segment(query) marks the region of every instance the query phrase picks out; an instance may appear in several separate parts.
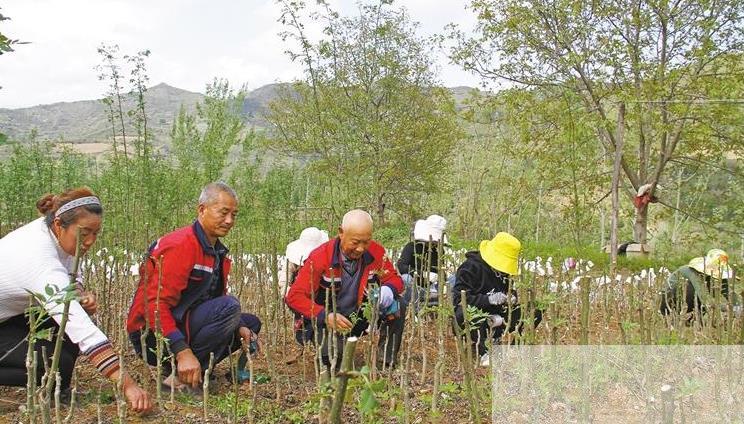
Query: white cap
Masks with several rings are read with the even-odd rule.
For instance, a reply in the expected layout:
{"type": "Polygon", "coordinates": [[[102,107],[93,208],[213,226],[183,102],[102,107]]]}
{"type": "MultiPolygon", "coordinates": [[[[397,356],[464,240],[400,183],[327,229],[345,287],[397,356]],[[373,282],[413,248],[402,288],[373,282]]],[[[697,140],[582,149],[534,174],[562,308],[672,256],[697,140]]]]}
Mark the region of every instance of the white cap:
{"type": "Polygon", "coordinates": [[[445,230],[447,222],[446,219],[438,215],[432,215],[423,220],[418,220],[414,227],[414,240],[421,241],[433,241],[438,242],[442,241],[442,237],[445,230]]]}
{"type": "Polygon", "coordinates": [[[286,256],[288,261],[300,266],[313,250],[329,240],[328,233],[315,227],[309,227],[302,231],[298,240],[293,241],[288,244],[286,248],[286,256]]]}

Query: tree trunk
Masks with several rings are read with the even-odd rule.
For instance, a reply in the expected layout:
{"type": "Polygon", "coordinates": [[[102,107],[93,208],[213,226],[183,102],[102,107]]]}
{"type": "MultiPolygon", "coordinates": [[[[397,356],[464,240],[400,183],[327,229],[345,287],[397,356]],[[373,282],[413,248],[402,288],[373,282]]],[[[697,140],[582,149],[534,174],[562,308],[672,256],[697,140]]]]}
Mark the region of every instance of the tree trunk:
{"type": "Polygon", "coordinates": [[[635,219],[633,227],[633,241],[637,243],[645,244],[647,240],[647,227],[648,209],[648,205],[645,205],[640,208],[635,208],[635,219]]]}
{"type": "Polygon", "coordinates": [[[679,208],[680,208],[683,171],[681,168],[678,173],[677,184],[677,191],[675,203],[674,217],[671,235],[670,239],[673,244],[677,244],[678,232],[681,226],[682,219],[679,208]]]}
{"type": "Polygon", "coordinates": [[[621,102],[618,106],[618,119],[614,159],[612,179],[611,198],[612,209],[611,218],[610,245],[610,274],[613,279],[616,272],[617,261],[618,235],[619,199],[619,184],[624,140],[625,122],[625,104],[621,102]]]}
{"type": "Polygon", "coordinates": [[[385,207],[384,197],[384,193],[379,195],[377,199],[376,212],[378,220],[378,224],[381,226],[385,224],[385,219],[384,215],[385,207]]]}

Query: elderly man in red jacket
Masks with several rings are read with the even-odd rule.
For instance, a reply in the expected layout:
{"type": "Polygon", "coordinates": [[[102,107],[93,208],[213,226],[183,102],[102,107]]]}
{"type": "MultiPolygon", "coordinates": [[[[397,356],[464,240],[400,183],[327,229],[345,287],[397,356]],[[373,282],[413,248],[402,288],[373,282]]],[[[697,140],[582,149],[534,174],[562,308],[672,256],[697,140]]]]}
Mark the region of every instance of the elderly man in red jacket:
{"type": "Polygon", "coordinates": [[[405,305],[400,298],[403,288],[402,280],[385,254],[384,247],[372,240],[373,224],[371,216],[363,210],[351,210],[344,215],[337,237],[321,245],[311,252],[286,296],[285,301],[290,308],[302,315],[305,334],[312,334],[307,340],[313,340],[312,333],[317,332],[316,338],[321,344],[321,354],[324,365],[330,366],[332,358],[329,354],[328,339],[335,336],[337,349],[336,368],[340,365],[344,335],[359,336],[366,330],[369,324],[364,315],[363,304],[370,296],[379,310],[380,339],[378,345],[378,363],[385,368],[395,366],[403,332],[405,316],[405,305]]]}
{"type": "MultiPolygon", "coordinates": [[[[184,384],[197,387],[213,353],[214,365],[241,347],[241,339],[248,343],[255,340],[261,326],[260,320],[254,315],[242,312],[239,301],[226,293],[231,261],[227,256],[228,250],[219,239],[227,235],[234,224],[238,211],[237,197],[233,189],[221,181],[204,186],[199,199],[198,216],[194,223],[163,236],[150,246],[147,257],[140,269],[140,281],[131,306],[127,322],[129,337],[138,355],[145,349],[148,363],[155,365],[156,332],[160,332],[168,339],[170,352],[175,356],[177,368],[176,378],[168,377],[163,383],[180,389],[184,384]],[[144,336],[146,347],[141,344],[144,336]]],[[[170,373],[170,363],[166,360],[163,364],[166,375],[170,373]]]]}

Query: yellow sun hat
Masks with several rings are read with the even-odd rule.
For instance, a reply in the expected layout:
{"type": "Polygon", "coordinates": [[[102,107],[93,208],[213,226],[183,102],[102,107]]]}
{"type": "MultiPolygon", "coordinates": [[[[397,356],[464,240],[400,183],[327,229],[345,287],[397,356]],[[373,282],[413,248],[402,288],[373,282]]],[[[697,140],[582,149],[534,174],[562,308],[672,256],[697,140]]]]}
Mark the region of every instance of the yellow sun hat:
{"type": "Polygon", "coordinates": [[[705,257],[697,257],[690,260],[688,266],[701,273],[711,276],[715,278],[726,279],[730,278],[733,273],[733,271],[728,264],[728,256],[726,252],[720,249],[710,249],[707,253],[705,257]]]}
{"type": "Polygon", "coordinates": [[[506,273],[510,275],[517,275],[519,272],[518,259],[521,248],[521,244],[519,240],[510,234],[505,232],[500,232],[491,240],[485,240],[480,243],[479,250],[481,255],[487,264],[498,271],[506,273]]]}

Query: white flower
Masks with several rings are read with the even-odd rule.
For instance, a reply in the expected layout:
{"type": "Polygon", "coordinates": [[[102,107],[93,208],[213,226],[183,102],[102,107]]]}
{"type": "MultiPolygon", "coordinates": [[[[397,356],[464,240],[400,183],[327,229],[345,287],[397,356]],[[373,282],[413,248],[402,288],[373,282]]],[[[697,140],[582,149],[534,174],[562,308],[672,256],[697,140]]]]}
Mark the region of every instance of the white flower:
{"type": "Polygon", "coordinates": [[[578,292],[580,289],[580,284],[582,277],[577,277],[573,279],[571,282],[570,287],[572,292],[578,292]]]}
{"type": "Polygon", "coordinates": [[[525,261],[523,267],[526,271],[532,272],[534,273],[536,269],[536,265],[537,266],[535,261],[525,261]]]}
{"type": "Polygon", "coordinates": [[[606,284],[609,284],[612,280],[607,276],[605,275],[601,277],[595,279],[596,284],[599,286],[606,284]]]}

